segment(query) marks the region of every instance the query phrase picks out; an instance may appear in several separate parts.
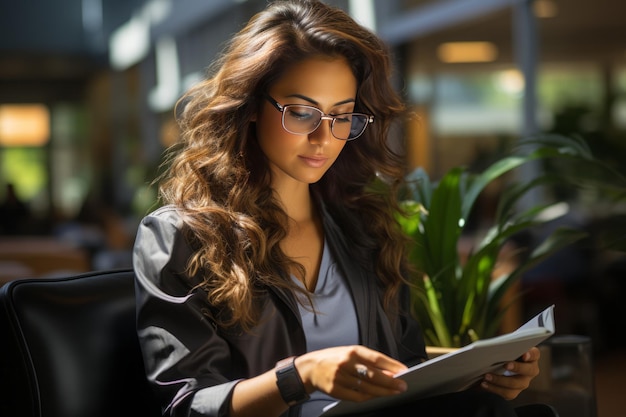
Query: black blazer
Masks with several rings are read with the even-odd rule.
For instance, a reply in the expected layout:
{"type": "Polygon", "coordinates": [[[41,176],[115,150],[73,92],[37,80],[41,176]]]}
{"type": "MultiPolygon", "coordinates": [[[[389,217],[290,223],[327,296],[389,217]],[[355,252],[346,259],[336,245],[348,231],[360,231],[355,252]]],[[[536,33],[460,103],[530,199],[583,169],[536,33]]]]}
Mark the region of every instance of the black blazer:
{"type": "MultiPolygon", "coordinates": [[[[183,225],[181,217],[173,205],[158,209],[144,218],[139,227],[134,250],[134,268],[136,275],[137,329],[148,377],[154,388],[163,408],[171,415],[212,416],[224,416],[228,412],[231,392],[238,380],[255,376],[273,368],[277,361],[286,357],[305,353],[306,343],[294,295],[275,288],[266,288],[257,300],[262,306],[262,317],[258,326],[249,333],[217,328],[202,311],[212,310],[202,290],[192,290],[193,285],[199,282],[199,277],[188,277],[184,271],[192,251],[182,232],[183,225]]],[[[343,232],[327,212],[323,210],[324,229],[329,247],[342,272],[347,279],[356,309],[361,344],[381,351],[408,364],[416,363],[426,358],[423,338],[418,323],[408,314],[402,314],[392,324],[383,311],[376,278],[373,271],[363,266],[343,232]]],[[[409,312],[409,288],[404,288],[400,296],[401,311],[409,312]]]]}

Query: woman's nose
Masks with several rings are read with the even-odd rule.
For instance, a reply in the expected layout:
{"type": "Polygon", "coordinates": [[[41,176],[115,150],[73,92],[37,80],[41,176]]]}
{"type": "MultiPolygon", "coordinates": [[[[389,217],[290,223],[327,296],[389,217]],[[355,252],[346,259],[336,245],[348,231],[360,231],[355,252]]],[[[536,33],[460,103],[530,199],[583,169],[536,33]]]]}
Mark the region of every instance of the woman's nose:
{"type": "Polygon", "coordinates": [[[312,132],[308,135],[309,143],[315,144],[322,145],[334,139],[334,136],[332,135],[331,128],[332,120],[328,119],[323,119],[318,127],[312,132]]]}

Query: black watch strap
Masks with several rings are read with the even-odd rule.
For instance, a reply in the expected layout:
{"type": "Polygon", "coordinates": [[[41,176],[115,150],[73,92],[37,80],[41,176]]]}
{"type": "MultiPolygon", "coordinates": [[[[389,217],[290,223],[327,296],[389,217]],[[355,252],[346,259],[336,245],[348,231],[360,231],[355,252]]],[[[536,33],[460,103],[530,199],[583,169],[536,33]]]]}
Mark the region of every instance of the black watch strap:
{"type": "Polygon", "coordinates": [[[277,362],[276,367],[276,382],[281,396],[287,405],[292,406],[303,402],[309,399],[309,395],[306,393],[304,385],[300,376],[295,366],[295,355],[277,362]]]}

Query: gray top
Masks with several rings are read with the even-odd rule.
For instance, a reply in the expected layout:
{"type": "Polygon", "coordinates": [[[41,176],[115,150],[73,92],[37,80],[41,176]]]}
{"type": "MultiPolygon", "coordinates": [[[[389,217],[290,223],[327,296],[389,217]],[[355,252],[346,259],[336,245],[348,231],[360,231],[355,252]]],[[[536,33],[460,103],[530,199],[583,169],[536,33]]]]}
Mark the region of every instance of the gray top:
{"type": "MultiPolygon", "coordinates": [[[[310,307],[299,304],[302,323],[306,337],[307,351],[311,351],[329,347],[359,344],[360,340],[358,331],[357,318],[352,298],[346,282],[339,270],[325,241],[319,274],[315,289],[311,295],[316,312],[311,311],[310,307]]],[[[317,391],[311,394],[311,399],[302,405],[301,417],[317,417],[322,413],[323,407],[337,400],[325,394],[317,391]]],[[[295,280],[301,285],[300,280],[295,280]]]]}

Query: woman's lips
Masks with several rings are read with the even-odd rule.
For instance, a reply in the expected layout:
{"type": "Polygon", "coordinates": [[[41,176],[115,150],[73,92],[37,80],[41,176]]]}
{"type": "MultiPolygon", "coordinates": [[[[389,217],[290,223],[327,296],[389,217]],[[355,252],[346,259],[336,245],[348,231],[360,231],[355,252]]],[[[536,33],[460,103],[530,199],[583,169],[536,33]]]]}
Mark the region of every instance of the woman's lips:
{"type": "Polygon", "coordinates": [[[314,157],[300,156],[300,159],[307,165],[314,168],[319,168],[323,166],[326,162],[329,159],[325,157],[314,157]]]}

